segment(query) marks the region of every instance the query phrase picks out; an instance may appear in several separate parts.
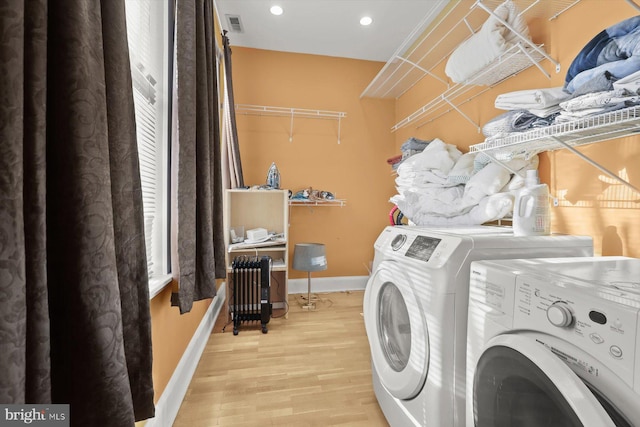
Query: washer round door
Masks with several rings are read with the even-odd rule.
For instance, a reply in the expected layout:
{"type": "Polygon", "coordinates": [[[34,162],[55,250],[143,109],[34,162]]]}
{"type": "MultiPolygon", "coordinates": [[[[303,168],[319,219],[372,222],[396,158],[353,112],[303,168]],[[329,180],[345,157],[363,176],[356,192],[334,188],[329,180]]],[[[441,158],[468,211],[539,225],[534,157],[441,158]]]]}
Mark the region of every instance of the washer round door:
{"type": "Polygon", "coordinates": [[[556,356],[535,341],[518,334],[495,336],[484,348],[475,368],[473,383],[473,405],[474,423],[475,427],[514,426],[610,427],[619,426],[630,426],[619,413],[609,413],[592,392],[573,371],[556,356]]]}
{"type": "Polygon", "coordinates": [[[398,399],[410,399],[416,396],[423,387],[428,370],[429,352],[428,331],[424,315],[415,293],[410,277],[405,273],[396,261],[382,261],[368,282],[365,292],[363,309],[365,325],[372,355],[373,366],[386,389],[398,399]]]}

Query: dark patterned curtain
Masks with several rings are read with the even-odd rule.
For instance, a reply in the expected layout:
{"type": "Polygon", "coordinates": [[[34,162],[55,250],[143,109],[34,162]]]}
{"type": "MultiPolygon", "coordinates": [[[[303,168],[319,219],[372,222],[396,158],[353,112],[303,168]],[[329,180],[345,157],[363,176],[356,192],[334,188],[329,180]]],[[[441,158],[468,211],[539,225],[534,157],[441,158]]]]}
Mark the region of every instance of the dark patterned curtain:
{"type": "Polygon", "coordinates": [[[235,104],[232,77],[232,67],[230,41],[226,34],[225,30],[222,35],[224,50],[225,82],[224,105],[223,151],[223,178],[225,182],[225,188],[235,188],[245,186],[244,182],[238,137],[235,110],[235,104]]]}
{"type": "Polygon", "coordinates": [[[222,215],[221,154],[214,37],[214,20],[212,0],[177,0],[175,32],[176,36],[174,115],[174,125],[172,142],[172,271],[180,289],[172,295],[172,305],[179,306],[180,313],[190,312],[194,301],[210,298],[216,295],[216,279],[226,276],[222,215]]]}
{"type": "Polygon", "coordinates": [[[132,89],[126,32],[124,0],[5,0],[0,3],[0,256],[0,403],[70,403],[72,426],[127,426],[154,415],[148,285],[132,89]]]}

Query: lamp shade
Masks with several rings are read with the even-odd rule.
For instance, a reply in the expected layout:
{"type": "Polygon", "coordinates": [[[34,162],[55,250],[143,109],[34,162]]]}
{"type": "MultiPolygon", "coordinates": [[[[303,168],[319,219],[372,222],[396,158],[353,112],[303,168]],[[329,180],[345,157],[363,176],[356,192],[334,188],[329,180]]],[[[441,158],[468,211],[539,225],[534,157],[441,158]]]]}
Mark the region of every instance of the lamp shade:
{"type": "Polygon", "coordinates": [[[300,243],[295,245],[294,252],[293,269],[297,270],[309,272],[327,270],[327,262],[325,252],[325,245],[318,243],[300,243]]]}

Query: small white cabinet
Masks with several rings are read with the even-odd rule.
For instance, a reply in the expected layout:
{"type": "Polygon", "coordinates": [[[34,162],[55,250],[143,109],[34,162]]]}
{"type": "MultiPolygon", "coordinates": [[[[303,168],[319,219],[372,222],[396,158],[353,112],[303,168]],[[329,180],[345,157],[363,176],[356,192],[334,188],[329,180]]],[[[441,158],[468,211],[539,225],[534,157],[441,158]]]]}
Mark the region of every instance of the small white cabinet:
{"type": "Polygon", "coordinates": [[[233,282],[233,274],[232,263],[235,257],[243,255],[254,257],[268,256],[272,257],[271,284],[270,295],[276,317],[279,311],[286,309],[287,294],[288,262],[289,202],[287,190],[265,190],[233,189],[225,191],[224,214],[224,226],[226,254],[227,282],[230,287],[233,282]],[[247,230],[262,228],[276,234],[277,238],[269,241],[253,244],[232,244],[231,239],[231,230],[243,226],[245,235],[247,230]]]}

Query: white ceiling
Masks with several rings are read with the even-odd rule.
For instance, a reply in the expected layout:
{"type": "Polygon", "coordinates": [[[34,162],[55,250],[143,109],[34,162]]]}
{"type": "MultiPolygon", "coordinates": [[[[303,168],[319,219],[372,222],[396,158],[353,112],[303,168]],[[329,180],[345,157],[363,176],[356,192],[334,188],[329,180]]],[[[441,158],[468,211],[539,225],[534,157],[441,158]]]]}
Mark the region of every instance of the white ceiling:
{"type": "Polygon", "coordinates": [[[314,54],[386,62],[406,43],[421,33],[413,34],[417,28],[423,28],[425,23],[433,19],[449,0],[215,0],[216,6],[223,30],[228,30],[230,45],[288,52],[314,54]],[[226,15],[239,15],[244,32],[240,33],[231,31],[226,15]],[[279,5],[285,10],[281,16],[272,15],[269,11],[270,7],[275,4],[279,5]],[[373,18],[373,23],[366,27],[359,24],[360,18],[366,15],[373,18]]]}

